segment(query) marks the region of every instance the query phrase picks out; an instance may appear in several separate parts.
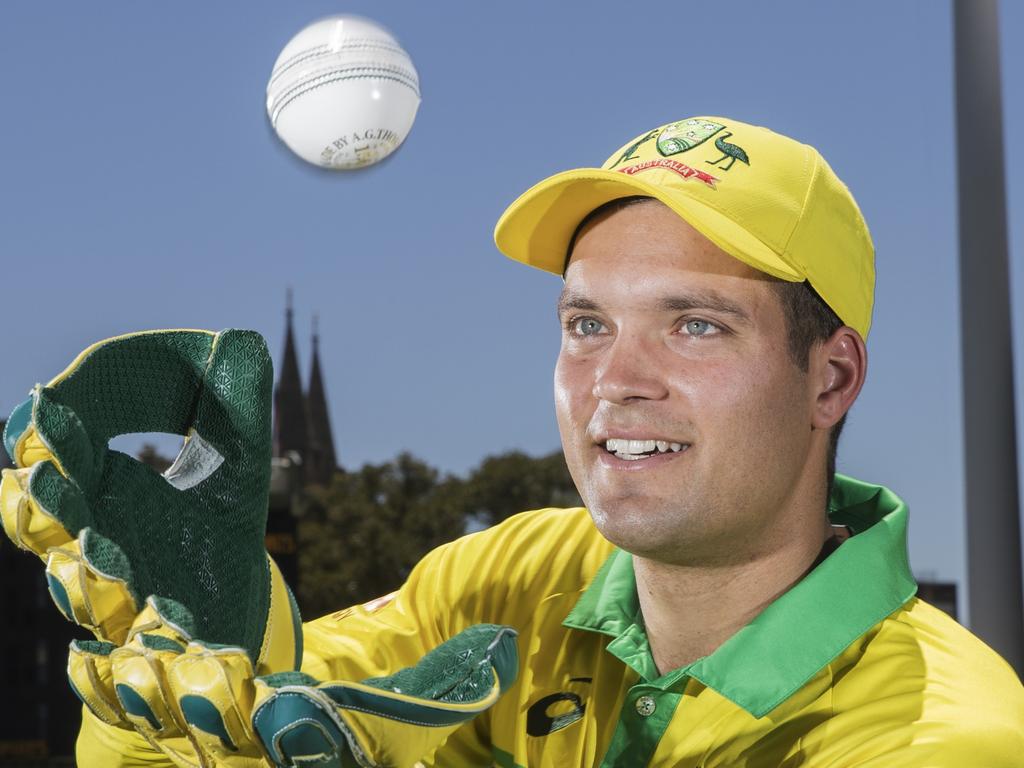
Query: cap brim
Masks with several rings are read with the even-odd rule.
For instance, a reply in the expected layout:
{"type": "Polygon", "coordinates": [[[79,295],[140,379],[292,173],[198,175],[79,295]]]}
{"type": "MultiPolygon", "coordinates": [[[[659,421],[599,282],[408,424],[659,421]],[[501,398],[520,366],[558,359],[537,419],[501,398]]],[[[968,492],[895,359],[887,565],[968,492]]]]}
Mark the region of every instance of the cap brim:
{"type": "Polygon", "coordinates": [[[531,187],[506,209],[496,225],[494,236],[498,249],[510,258],[558,275],[563,275],[569,242],[578,225],[587,214],[605,203],[628,196],[643,195],[658,199],[724,251],[758,270],[787,281],[801,281],[806,278],[755,236],[712,207],[680,190],[666,189],[618,172],[594,168],[567,171],[552,176],[531,187]]]}

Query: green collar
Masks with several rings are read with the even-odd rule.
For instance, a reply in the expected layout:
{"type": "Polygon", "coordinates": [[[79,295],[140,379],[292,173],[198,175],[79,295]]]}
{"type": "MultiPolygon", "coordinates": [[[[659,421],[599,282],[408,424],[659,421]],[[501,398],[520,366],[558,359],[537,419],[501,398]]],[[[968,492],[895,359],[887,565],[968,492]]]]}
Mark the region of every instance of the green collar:
{"type": "Polygon", "coordinates": [[[906,546],[907,508],[900,498],[887,489],[837,474],[829,508],[831,523],[850,527],[855,534],[780,598],[708,656],[658,677],[642,625],[631,555],[617,548],[609,557],[563,623],[568,627],[614,636],[606,649],[640,674],[641,680],[667,689],[685,675],[695,678],[758,718],[764,716],[800,688],[863,633],[904,604],[917,590],[910,571],[906,546]]]}

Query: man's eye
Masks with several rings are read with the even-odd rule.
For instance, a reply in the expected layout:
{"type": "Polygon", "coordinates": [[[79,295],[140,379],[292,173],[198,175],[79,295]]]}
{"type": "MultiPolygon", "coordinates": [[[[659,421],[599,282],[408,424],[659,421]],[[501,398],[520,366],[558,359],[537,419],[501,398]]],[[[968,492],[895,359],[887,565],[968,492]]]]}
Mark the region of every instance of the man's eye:
{"type": "Polygon", "coordinates": [[[601,323],[594,318],[585,317],[572,319],[569,324],[571,332],[577,335],[584,336],[591,336],[599,333],[603,327],[601,323]]]}
{"type": "Polygon", "coordinates": [[[688,335],[693,336],[700,336],[709,335],[713,335],[717,329],[714,325],[707,321],[695,319],[686,322],[684,326],[688,335]]]}

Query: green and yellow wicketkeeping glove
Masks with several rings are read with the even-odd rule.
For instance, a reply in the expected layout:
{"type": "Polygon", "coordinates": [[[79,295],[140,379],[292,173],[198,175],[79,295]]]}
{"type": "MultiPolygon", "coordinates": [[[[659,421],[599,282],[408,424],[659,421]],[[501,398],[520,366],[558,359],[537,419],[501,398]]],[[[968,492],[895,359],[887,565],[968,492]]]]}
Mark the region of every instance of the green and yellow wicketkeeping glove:
{"type": "Polygon", "coordinates": [[[168,676],[201,749],[219,766],[249,765],[245,760],[289,768],[338,768],[382,766],[409,768],[436,749],[454,730],[492,706],[518,675],[517,635],[510,627],[476,624],[429,652],[417,665],[388,676],[356,682],[320,682],[300,672],[287,672],[254,678],[249,657],[235,649],[214,649],[193,645],[169,667],[168,676]]]}
{"type": "Polygon", "coordinates": [[[482,626],[460,634],[428,655],[420,665],[389,677],[356,683],[319,683],[297,672],[301,662],[301,625],[293,597],[264,548],[270,465],[271,364],[263,339],[253,331],[158,331],[126,335],[92,345],[47,386],[38,386],[9,419],[3,440],[17,468],[3,471],[0,506],[5,532],[18,545],[43,557],[52,597],[66,617],[93,631],[98,640],[72,643],[68,673],[76,693],[99,719],[113,726],[135,729],[180,766],[342,765],[354,758],[362,765],[408,765],[430,750],[451,730],[489,706],[517,675],[515,633],[506,628],[482,626]],[[184,448],[164,474],[106,446],[112,437],[132,432],[170,432],[186,436],[184,448]]]}
{"type": "Polygon", "coordinates": [[[201,765],[197,749],[167,690],[162,667],[193,639],[242,648],[260,674],[297,668],[301,661],[301,623],[293,598],[265,549],[264,538],[270,477],[272,368],[264,340],[252,331],[162,331],[126,335],[92,345],[46,386],[35,386],[29,399],[12,413],[4,434],[5,445],[17,468],[3,471],[0,504],[5,532],[18,545],[43,557],[52,598],[66,617],[93,631],[98,641],[72,644],[68,673],[75,691],[99,718],[112,725],[135,728],[182,765],[201,765]],[[166,432],[187,436],[181,454],[164,474],[108,447],[111,437],[135,432],[166,432]]]}

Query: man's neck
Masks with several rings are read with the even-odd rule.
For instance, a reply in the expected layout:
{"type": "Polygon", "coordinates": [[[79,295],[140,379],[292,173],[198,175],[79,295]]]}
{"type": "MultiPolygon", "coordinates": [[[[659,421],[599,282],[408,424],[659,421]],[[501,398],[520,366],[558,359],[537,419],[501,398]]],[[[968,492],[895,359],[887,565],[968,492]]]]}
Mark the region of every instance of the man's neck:
{"type": "Polygon", "coordinates": [[[755,559],[740,563],[708,567],[682,566],[633,557],[639,601],[655,665],[661,674],[686,665],[713,652],[726,640],[751,621],[772,602],[792,587],[810,570],[825,543],[833,534],[826,521],[818,533],[792,541],[755,559]]]}

